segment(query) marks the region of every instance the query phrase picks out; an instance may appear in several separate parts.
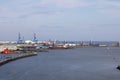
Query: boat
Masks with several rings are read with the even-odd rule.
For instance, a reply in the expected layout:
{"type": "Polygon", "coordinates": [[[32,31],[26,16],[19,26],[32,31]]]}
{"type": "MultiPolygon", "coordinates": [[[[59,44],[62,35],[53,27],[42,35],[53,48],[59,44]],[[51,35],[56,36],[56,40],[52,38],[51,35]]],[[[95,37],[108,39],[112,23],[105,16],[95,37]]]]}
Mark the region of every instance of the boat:
{"type": "Polygon", "coordinates": [[[18,46],[18,51],[26,52],[30,51],[35,52],[48,52],[48,49],[44,47],[38,46],[18,46]]]}
{"type": "Polygon", "coordinates": [[[49,49],[69,49],[69,47],[59,46],[49,46],[49,49]]]}
{"type": "Polygon", "coordinates": [[[120,66],[119,64],[116,68],[116,69],[120,70],[120,66]]]}
{"type": "Polygon", "coordinates": [[[6,49],[5,49],[0,53],[5,54],[16,54],[17,52],[9,50],[7,47],[6,49]]]}

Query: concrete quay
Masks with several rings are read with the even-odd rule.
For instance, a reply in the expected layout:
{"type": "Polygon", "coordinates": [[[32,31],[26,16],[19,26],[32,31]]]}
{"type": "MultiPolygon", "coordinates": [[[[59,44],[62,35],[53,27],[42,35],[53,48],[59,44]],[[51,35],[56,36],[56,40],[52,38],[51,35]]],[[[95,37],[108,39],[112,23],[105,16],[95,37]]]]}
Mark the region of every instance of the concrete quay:
{"type": "MultiPolygon", "coordinates": [[[[3,59],[0,59],[0,66],[1,66],[12,61],[16,61],[15,60],[23,58],[32,56],[36,56],[38,54],[36,52],[32,52],[30,53],[19,53],[19,56],[17,53],[17,56],[11,57],[12,56],[7,56],[7,53],[6,55],[7,57],[3,59]]],[[[14,55],[15,55],[15,54],[14,53],[14,55]]],[[[4,54],[4,56],[5,56],[5,55],[4,54]]]]}
{"type": "Polygon", "coordinates": [[[40,44],[24,44],[10,43],[6,43],[4,44],[0,44],[0,52],[7,48],[10,50],[16,51],[17,50],[28,51],[41,52],[47,52],[49,50],[47,48],[43,48],[39,47],[42,45],[40,44]]]}

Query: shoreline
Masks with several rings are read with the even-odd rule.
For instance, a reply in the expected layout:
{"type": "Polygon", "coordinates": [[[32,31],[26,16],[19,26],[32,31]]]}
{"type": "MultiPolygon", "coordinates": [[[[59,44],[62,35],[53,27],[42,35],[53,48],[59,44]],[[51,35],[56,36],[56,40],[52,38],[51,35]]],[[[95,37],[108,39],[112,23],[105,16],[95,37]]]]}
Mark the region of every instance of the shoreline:
{"type": "Polygon", "coordinates": [[[35,56],[38,54],[34,52],[32,53],[24,53],[19,55],[15,57],[10,57],[4,60],[0,60],[0,67],[3,65],[16,60],[21,59],[26,57],[35,56]]]}

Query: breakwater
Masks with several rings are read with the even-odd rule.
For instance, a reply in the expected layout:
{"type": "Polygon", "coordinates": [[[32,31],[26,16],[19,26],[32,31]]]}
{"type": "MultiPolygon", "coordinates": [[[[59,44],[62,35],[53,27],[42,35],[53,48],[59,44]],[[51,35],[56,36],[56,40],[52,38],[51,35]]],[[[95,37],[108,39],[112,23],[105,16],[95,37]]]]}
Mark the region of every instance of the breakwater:
{"type": "Polygon", "coordinates": [[[35,52],[31,52],[33,53],[21,53],[18,55],[14,57],[7,57],[6,59],[0,60],[0,66],[1,66],[9,62],[19,59],[26,57],[34,56],[38,54],[35,52]]]}

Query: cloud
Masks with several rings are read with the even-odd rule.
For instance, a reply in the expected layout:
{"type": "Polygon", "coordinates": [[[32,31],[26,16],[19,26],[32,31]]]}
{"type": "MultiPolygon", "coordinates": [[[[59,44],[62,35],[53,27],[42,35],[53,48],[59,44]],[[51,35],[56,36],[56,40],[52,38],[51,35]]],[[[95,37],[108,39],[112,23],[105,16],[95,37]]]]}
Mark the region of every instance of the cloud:
{"type": "Polygon", "coordinates": [[[68,8],[81,7],[83,7],[91,5],[90,3],[80,0],[42,0],[41,3],[43,5],[53,5],[57,7],[68,8]]]}
{"type": "Polygon", "coordinates": [[[106,0],[101,2],[103,3],[101,4],[104,4],[104,6],[117,8],[120,8],[120,1],[117,1],[113,0],[115,1],[111,0],[106,0]]]}
{"type": "Polygon", "coordinates": [[[116,9],[102,9],[98,11],[104,14],[112,16],[118,18],[116,17],[120,17],[120,10],[116,9]]]}
{"type": "Polygon", "coordinates": [[[43,14],[41,15],[45,14],[49,14],[54,13],[52,14],[59,12],[60,12],[62,11],[57,9],[61,9],[68,8],[83,7],[91,5],[90,4],[90,3],[80,0],[33,0],[35,1],[31,0],[10,0],[12,1],[7,1],[0,5],[1,10],[0,8],[1,14],[0,12],[0,17],[5,18],[3,17],[11,18],[15,18],[24,17],[28,15],[28,16],[36,15],[40,14],[39,15],[43,14]]]}
{"type": "Polygon", "coordinates": [[[109,16],[116,17],[120,17],[119,13],[120,15],[120,1],[112,0],[102,0],[100,1],[99,1],[96,3],[97,9],[98,12],[104,14],[108,15],[109,16]]]}
{"type": "Polygon", "coordinates": [[[17,16],[17,14],[13,12],[8,9],[3,7],[3,9],[1,6],[0,13],[0,18],[12,18],[17,16]]]}
{"type": "Polygon", "coordinates": [[[38,11],[34,12],[23,14],[20,15],[16,18],[27,18],[31,16],[44,16],[56,14],[58,12],[52,11],[39,11],[37,12],[38,11]]]}
{"type": "Polygon", "coordinates": [[[109,14],[113,16],[116,15],[120,15],[118,14],[120,10],[120,2],[115,0],[90,0],[92,1],[86,0],[9,0],[11,1],[7,1],[2,4],[1,2],[0,7],[0,18],[25,18],[31,16],[48,15],[52,15],[53,13],[53,15],[60,12],[64,12],[64,10],[77,8],[92,7],[96,8],[97,11],[103,14],[109,14]]]}

